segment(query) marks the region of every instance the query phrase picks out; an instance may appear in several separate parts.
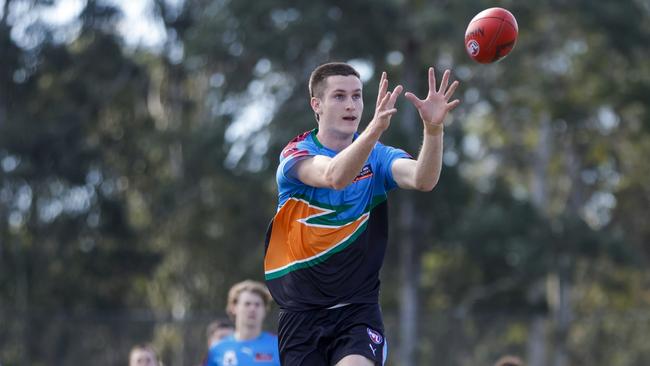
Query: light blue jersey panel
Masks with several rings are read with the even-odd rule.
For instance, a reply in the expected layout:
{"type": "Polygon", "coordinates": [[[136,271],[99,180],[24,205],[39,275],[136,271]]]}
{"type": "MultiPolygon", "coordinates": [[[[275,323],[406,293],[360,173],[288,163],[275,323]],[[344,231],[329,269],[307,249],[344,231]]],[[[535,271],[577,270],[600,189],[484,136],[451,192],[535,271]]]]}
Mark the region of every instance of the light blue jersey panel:
{"type": "Polygon", "coordinates": [[[232,335],[226,338],[214,346],[210,349],[207,361],[206,366],[280,366],[280,361],[278,347],[278,337],[267,332],[263,332],[257,339],[242,341],[238,341],[232,335]]]}

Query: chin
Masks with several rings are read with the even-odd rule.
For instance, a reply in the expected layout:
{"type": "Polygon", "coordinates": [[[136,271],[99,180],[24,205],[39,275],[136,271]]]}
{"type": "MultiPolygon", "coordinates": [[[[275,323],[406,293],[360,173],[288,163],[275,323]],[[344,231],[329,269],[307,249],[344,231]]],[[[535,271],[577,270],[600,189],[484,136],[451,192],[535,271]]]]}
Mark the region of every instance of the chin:
{"type": "Polygon", "coordinates": [[[359,125],[355,123],[354,125],[351,125],[340,128],[339,131],[343,134],[347,135],[356,133],[358,130],[359,125]]]}

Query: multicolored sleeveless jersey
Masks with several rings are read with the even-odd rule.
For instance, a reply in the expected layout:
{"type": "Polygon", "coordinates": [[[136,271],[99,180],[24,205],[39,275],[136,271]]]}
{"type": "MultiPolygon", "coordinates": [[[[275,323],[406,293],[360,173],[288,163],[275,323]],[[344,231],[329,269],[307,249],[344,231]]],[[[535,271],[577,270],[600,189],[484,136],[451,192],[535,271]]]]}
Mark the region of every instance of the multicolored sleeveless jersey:
{"type": "Polygon", "coordinates": [[[304,184],[289,172],[299,160],[318,155],[335,156],[336,152],[322,145],[316,137],[317,129],[304,133],[293,139],[282,151],[276,177],[278,185],[279,197],[278,209],[267,231],[264,264],[266,282],[273,297],[282,309],[297,311],[331,307],[343,303],[378,303],[379,271],[383,262],[387,244],[388,230],[387,193],[397,186],[391,171],[392,162],[399,158],[410,158],[409,153],[377,142],[363,167],[352,183],[342,190],[312,187],[304,184]]]}

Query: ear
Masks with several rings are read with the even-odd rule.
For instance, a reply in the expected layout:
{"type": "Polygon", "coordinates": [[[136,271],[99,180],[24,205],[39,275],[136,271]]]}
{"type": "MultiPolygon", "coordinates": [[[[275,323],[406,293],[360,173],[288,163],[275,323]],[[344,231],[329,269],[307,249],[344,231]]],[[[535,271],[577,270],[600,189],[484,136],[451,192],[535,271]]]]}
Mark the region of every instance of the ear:
{"type": "Polygon", "coordinates": [[[320,115],[322,112],[321,105],[321,101],[320,99],[316,97],[312,97],[310,100],[310,104],[314,113],[320,115]]]}

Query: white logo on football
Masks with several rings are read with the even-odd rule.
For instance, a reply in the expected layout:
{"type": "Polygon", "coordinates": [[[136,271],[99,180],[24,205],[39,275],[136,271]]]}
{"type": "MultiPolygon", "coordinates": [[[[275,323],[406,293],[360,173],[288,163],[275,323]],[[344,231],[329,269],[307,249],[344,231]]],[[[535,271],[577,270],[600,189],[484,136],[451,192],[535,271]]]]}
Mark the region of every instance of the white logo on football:
{"type": "Polygon", "coordinates": [[[479,43],[475,40],[470,40],[467,44],[466,46],[468,51],[471,54],[469,55],[475,56],[479,53],[480,49],[480,47],[479,43]]]}

